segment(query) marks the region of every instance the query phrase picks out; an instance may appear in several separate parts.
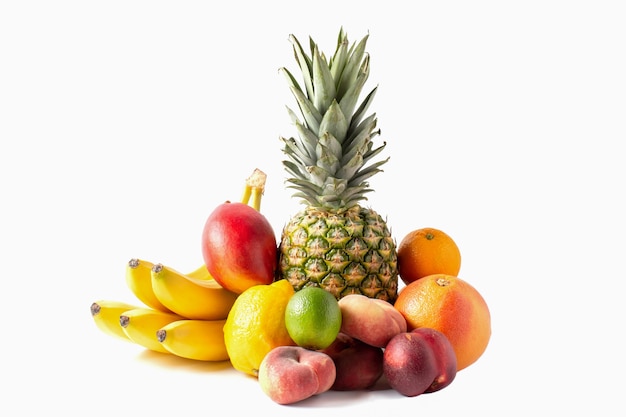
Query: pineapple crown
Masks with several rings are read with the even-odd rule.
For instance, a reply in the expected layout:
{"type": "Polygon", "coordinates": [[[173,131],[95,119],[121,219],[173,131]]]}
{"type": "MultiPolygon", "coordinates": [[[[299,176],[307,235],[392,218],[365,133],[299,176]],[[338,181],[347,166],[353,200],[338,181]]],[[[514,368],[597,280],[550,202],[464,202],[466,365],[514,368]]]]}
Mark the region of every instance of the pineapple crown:
{"type": "Polygon", "coordinates": [[[369,75],[369,56],[365,51],[367,35],[359,42],[349,45],[347,36],[342,27],[339,33],[337,47],[329,62],[310,37],[310,55],[306,54],[297,38],[291,34],[289,39],[293,46],[294,54],[303,78],[304,88],[302,88],[290,71],[285,68],[279,69],[286,77],[290,89],[296,100],[300,111],[300,115],[286,107],[299,136],[288,139],[281,137],[288,160],[282,162],[291,177],[287,179],[288,187],[298,190],[293,196],[302,199],[308,206],[333,212],[341,212],[358,205],[361,200],[366,200],[365,194],[371,191],[367,179],[381,171],[380,167],[390,158],[368,163],[385,148],[386,142],[374,149],[373,139],[380,134],[375,113],[365,116],[376,92],[377,86],[358,104],[359,98],[369,75]]]}

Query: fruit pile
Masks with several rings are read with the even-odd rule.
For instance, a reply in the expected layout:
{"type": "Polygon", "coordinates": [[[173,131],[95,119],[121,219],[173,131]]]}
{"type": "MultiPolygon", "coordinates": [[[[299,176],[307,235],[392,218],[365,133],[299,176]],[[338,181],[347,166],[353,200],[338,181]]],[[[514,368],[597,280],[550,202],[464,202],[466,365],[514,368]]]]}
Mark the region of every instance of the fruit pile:
{"type": "Polygon", "coordinates": [[[458,276],[461,263],[460,250],[450,236],[434,228],[416,229],[404,237],[398,246],[382,216],[360,204],[371,190],[368,181],[388,159],[376,160],[386,145],[375,146],[374,140],[380,134],[375,114],[366,114],[377,89],[372,89],[360,103],[359,98],[369,75],[369,56],[365,51],[367,36],[357,43],[350,45],[342,28],[335,51],[329,61],[311,38],[309,55],[293,35],[290,39],[303,81],[302,87],[287,68],[281,68],[301,112],[288,111],[299,135],[283,140],[287,181],[305,207],[286,223],[278,241],[271,225],[259,209],[267,176],[258,169],[246,180],[242,201],[219,204],[207,218],[202,232],[201,251],[204,262],[197,270],[185,274],[163,264],[133,258],[127,263],[126,282],[139,302],[136,306],[104,299],[91,304],[91,314],[99,329],[152,350],[189,359],[209,361],[229,361],[234,369],[257,378],[262,390],[277,404],[291,404],[330,390],[362,390],[383,382],[404,396],[412,396],[439,391],[451,383],[458,372],[474,363],[485,351],[491,335],[490,311],[480,292],[458,276]],[[406,285],[399,290],[399,277],[406,285]]]}

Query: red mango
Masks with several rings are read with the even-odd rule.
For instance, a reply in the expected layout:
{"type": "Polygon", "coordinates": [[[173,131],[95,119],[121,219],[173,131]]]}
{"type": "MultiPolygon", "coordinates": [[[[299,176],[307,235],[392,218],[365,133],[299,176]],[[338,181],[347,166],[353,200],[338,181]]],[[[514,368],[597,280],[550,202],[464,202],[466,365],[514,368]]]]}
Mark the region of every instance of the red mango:
{"type": "Polygon", "coordinates": [[[239,294],[251,286],[261,284],[269,284],[273,282],[277,265],[277,243],[274,231],[266,217],[256,209],[246,204],[237,202],[226,202],[216,207],[206,220],[202,235],[202,253],[207,270],[220,285],[228,290],[239,294]]]}

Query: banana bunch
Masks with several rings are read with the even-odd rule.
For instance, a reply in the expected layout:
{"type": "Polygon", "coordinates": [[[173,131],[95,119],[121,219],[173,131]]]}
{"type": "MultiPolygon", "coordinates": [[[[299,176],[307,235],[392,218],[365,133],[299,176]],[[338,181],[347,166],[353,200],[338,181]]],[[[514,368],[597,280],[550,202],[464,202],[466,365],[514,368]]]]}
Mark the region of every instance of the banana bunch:
{"type": "Polygon", "coordinates": [[[189,273],[182,273],[165,265],[134,258],[126,264],[126,284],[140,302],[135,305],[113,300],[101,300],[91,304],[91,315],[98,328],[109,335],[134,343],[153,351],[171,354],[190,359],[206,361],[223,361],[229,359],[224,342],[223,327],[229,312],[238,295],[221,287],[209,274],[204,265],[189,273]]]}
{"type": "MultiPolygon", "coordinates": [[[[204,265],[188,273],[182,273],[168,266],[159,263],[155,264],[145,260],[134,258],[126,264],[126,284],[140,302],[136,305],[110,300],[101,300],[91,304],[91,315],[98,328],[109,335],[137,344],[154,351],[173,354],[185,358],[206,361],[220,361],[229,360],[224,341],[223,327],[238,294],[227,290],[212,278],[204,265]]],[[[259,210],[266,177],[262,171],[256,169],[246,181],[241,202],[259,210]]]]}

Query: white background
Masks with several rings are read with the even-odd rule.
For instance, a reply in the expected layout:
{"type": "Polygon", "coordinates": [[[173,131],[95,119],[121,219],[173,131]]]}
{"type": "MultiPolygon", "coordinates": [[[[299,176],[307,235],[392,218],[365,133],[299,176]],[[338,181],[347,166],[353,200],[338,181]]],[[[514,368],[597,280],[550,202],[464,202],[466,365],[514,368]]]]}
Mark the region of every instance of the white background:
{"type": "Polygon", "coordinates": [[[399,2],[349,1],[281,2],[114,1],[5,1],[0,4],[0,127],[1,357],[2,407],[13,415],[43,414],[145,416],[243,415],[247,412],[283,415],[375,415],[410,412],[421,415],[515,415],[565,413],[623,415],[623,309],[625,212],[626,13],[620,1],[481,1],[399,2]],[[436,393],[407,399],[392,391],[328,393],[290,407],[276,405],[263,394],[255,381],[225,366],[164,357],[107,336],[96,328],[88,312],[91,302],[101,299],[135,300],[124,283],[124,266],[134,256],[190,271],[201,264],[200,235],[206,217],[219,202],[239,199],[244,179],[257,167],[269,174],[262,210],[278,232],[299,206],[285,187],[279,136],[295,135],[284,106],[296,107],[278,68],[296,69],[287,35],[293,33],[306,45],[309,34],[330,54],[342,25],[353,42],[370,33],[371,74],[368,88],[380,87],[374,104],[390,161],[370,183],[376,190],[366,203],[386,217],[397,240],[413,229],[429,226],[443,229],[457,241],[464,259],[459,276],[474,285],[490,304],[494,336],[480,361],[460,372],[451,387],[436,393]]]}

